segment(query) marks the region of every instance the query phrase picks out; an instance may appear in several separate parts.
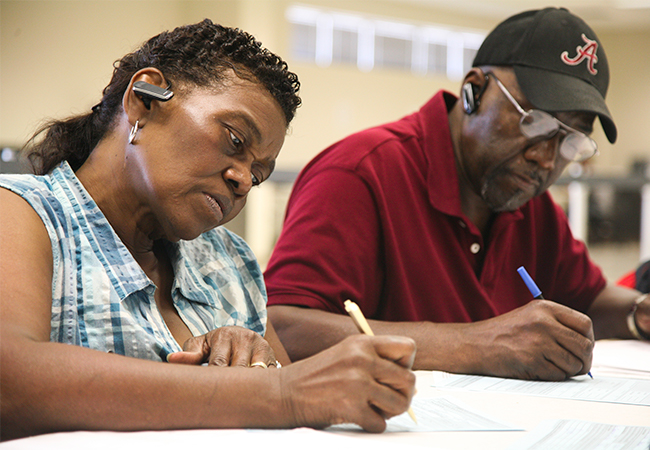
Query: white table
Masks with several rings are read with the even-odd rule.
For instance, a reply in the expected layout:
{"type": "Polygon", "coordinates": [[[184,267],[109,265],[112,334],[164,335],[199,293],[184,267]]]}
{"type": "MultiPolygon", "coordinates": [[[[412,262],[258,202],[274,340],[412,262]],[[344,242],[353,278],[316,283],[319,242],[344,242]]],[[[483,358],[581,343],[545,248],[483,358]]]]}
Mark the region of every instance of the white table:
{"type": "MultiPolygon", "coordinates": [[[[526,431],[481,431],[459,432],[408,432],[373,434],[347,431],[323,432],[306,429],[290,431],[266,430],[207,430],[160,432],[118,433],[95,432],[59,433],[18,440],[0,444],[0,450],[29,450],[33,449],[64,450],[76,449],[105,450],[155,449],[160,450],[174,449],[201,450],[205,448],[237,449],[242,448],[313,450],[323,448],[330,450],[363,449],[374,450],[420,448],[445,449],[504,449],[524,436],[543,421],[549,419],[572,419],[621,425],[650,426],[650,407],[633,405],[562,399],[490,392],[460,391],[443,390],[433,386],[433,372],[417,371],[417,396],[421,398],[440,396],[456,398],[471,407],[502,421],[524,429],[526,431]]],[[[632,358],[646,360],[650,354],[650,344],[643,344],[632,358]]],[[[595,358],[602,353],[595,351],[593,376],[598,376],[597,365],[603,363],[595,358]]]]}

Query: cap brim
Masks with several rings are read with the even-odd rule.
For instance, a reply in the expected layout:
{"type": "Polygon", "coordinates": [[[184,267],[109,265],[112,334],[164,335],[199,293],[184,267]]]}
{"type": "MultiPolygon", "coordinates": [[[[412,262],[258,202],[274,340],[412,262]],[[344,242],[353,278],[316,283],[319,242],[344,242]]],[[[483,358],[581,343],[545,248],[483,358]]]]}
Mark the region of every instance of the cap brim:
{"type": "Polygon", "coordinates": [[[531,104],[540,109],[551,112],[568,111],[583,111],[595,113],[599,118],[604,131],[610,143],[615,143],[617,136],[617,130],[603,97],[594,86],[576,77],[537,68],[515,65],[514,68],[518,83],[523,93],[531,104]]]}

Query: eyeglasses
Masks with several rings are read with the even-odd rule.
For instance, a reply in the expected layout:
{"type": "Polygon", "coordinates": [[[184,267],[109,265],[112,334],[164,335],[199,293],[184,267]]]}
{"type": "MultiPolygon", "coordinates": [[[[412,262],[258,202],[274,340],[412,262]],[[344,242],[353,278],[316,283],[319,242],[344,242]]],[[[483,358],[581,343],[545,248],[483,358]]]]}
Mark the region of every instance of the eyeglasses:
{"type": "Polygon", "coordinates": [[[520,129],[523,134],[530,139],[541,138],[546,139],[550,139],[556,135],[560,130],[564,130],[565,136],[561,141],[559,149],[561,156],[568,160],[578,162],[587,160],[598,153],[597,143],[587,135],[563,123],[549,113],[536,109],[532,109],[525,111],[500,81],[493,73],[487,73],[492,76],[503,93],[515,107],[522,116],[519,123],[520,129]]]}

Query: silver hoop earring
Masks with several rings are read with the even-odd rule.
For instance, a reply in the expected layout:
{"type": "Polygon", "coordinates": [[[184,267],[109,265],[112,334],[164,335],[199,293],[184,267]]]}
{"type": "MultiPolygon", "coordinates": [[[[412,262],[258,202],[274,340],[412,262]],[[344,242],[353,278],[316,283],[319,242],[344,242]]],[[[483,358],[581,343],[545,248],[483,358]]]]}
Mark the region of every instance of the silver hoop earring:
{"type": "Polygon", "coordinates": [[[135,123],[133,126],[130,131],[128,139],[128,143],[131,144],[133,144],[139,128],[139,122],[137,119],[135,123]]]}

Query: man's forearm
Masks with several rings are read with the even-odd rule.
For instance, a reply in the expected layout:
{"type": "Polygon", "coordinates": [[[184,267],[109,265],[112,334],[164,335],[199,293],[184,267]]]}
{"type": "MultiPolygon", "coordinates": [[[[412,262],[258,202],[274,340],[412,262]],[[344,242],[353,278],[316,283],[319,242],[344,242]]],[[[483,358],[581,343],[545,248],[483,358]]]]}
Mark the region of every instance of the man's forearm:
{"type": "Polygon", "coordinates": [[[640,292],[622,287],[613,285],[607,285],[596,298],[588,310],[588,314],[593,322],[596,339],[619,338],[633,338],[627,325],[627,316],[636,300],[641,294],[640,292]]]}
{"type": "Polygon", "coordinates": [[[349,317],[308,308],[278,305],[268,307],[268,316],[271,323],[290,358],[294,362],[306,358],[334,345],[350,335],[359,333],[349,317]]]}
{"type": "MultiPolygon", "coordinates": [[[[394,335],[410,337],[416,341],[417,351],[414,366],[414,370],[441,370],[453,372],[472,373],[478,370],[476,358],[472,356],[474,350],[466,339],[468,324],[439,324],[428,322],[392,322],[369,320],[370,325],[376,335],[394,335]]],[[[278,335],[293,361],[306,358],[339,342],[348,336],[359,333],[351,319],[346,315],[336,314],[308,308],[278,305],[269,307],[269,316],[278,335]]]]}
{"type": "MultiPolygon", "coordinates": [[[[593,346],[593,332],[590,319],[583,314],[551,301],[534,301],[527,305],[497,317],[472,323],[392,322],[372,320],[368,321],[375,335],[393,335],[409,337],[416,342],[417,349],[413,370],[437,370],[457,373],[476,374],[527,379],[561,380],[577,375],[586,373],[590,369],[593,346]]],[[[292,360],[302,359],[335,344],[347,336],[358,333],[352,321],[348,316],[306,308],[287,306],[271,306],[268,314],[292,360]]]]}

